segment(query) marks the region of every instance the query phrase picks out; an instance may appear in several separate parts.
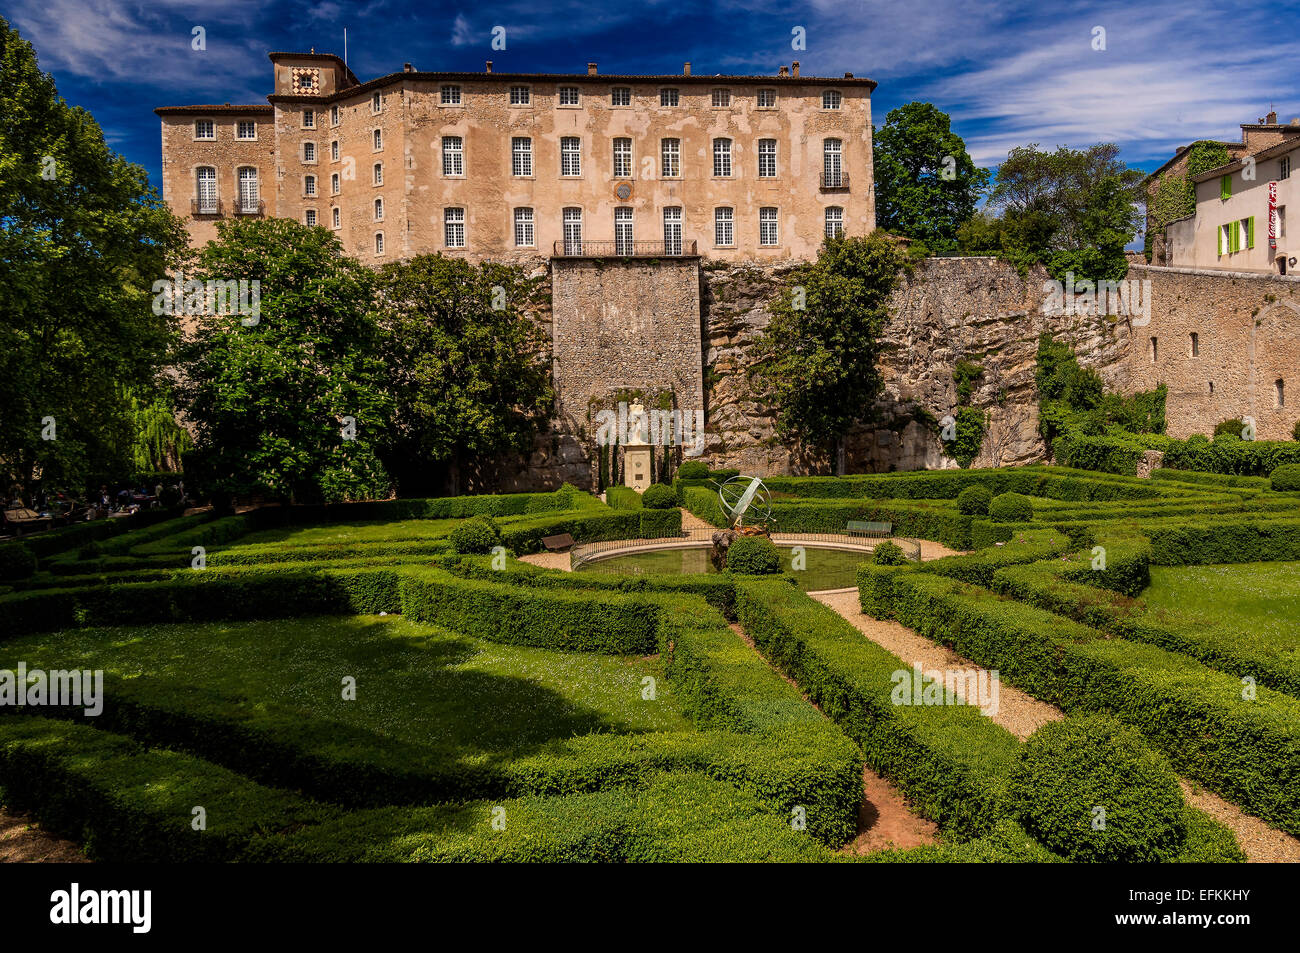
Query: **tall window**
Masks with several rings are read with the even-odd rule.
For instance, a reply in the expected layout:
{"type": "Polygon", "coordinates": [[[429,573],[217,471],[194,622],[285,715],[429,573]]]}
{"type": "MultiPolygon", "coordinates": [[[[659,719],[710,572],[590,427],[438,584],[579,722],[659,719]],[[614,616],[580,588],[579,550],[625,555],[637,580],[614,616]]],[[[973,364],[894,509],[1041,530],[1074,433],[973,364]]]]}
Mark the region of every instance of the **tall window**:
{"type": "Polygon", "coordinates": [[[441,86],[440,95],[440,103],[443,105],[461,105],[461,86],[451,84],[441,86]]]}
{"type": "Polygon", "coordinates": [[[376,92],[372,94],[371,105],[372,114],[377,114],[381,112],[382,108],[382,96],[380,92],[376,92]]]}
{"type": "Polygon", "coordinates": [[[445,246],[449,248],[460,248],[465,246],[465,210],[461,208],[446,208],[444,212],[444,238],[445,246]]]}
{"type": "Polygon", "coordinates": [[[257,138],[255,122],[249,121],[239,121],[237,124],[237,139],[242,140],[254,140],[257,138]]]}
{"type": "Polygon", "coordinates": [[[1189,352],[1191,357],[1195,357],[1199,356],[1199,336],[1197,332],[1190,332],[1189,352]]]}
{"type": "Polygon", "coordinates": [[[534,231],[534,217],[532,208],[525,207],[514,209],[514,226],[515,246],[520,247],[531,247],[535,244],[534,231]]]}
{"type": "Polygon", "coordinates": [[[776,89],[762,89],[758,90],[757,99],[757,104],[758,108],[774,108],[776,101],[776,89]]]}
{"type": "Polygon", "coordinates": [[[720,207],[715,210],[715,246],[730,246],[734,244],[734,234],[733,211],[730,207],[720,207]]]}
{"type": "Polygon", "coordinates": [[[383,147],[382,130],[376,128],[373,132],[373,149],[376,151],[381,150],[383,147]]]}
{"type": "Polygon", "coordinates": [[[195,121],[195,139],[204,140],[215,140],[215,126],[213,120],[200,119],[195,121]]]}
{"type": "Polygon", "coordinates": [[[615,253],[619,255],[632,255],[634,246],[633,241],[633,209],[625,207],[618,207],[614,211],[615,253]]]}
{"type": "Polygon", "coordinates": [[[341,223],[340,209],[337,207],[332,207],[332,224],[334,228],[339,228],[341,223]]]}
{"type": "Polygon", "coordinates": [[[666,207],[663,212],[665,255],[682,255],[682,209],[678,207],[666,207]]]}
{"type": "Polygon", "coordinates": [[[306,163],[314,163],[316,160],[316,145],[312,142],[303,142],[303,161],[306,163]]]}
{"type": "Polygon", "coordinates": [[[331,126],[337,126],[340,122],[340,107],[336,105],[331,107],[331,126]]]}
{"type": "Polygon", "coordinates": [[[1285,400],[1284,379],[1277,379],[1274,384],[1275,390],[1275,408],[1280,409],[1285,407],[1285,400]]]}
{"type": "Polygon", "coordinates": [[[383,167],[382,162],[373,164],[372,177],[373,184],[379,186],[383,184],[383,167]]]}
{"type": "Polygon", "coordinates": [[[777,143],[775,139],[761,139],[758,143],[758,176],[763,177],[776,177],[776,151],[777,143]]]}
{"type": "Polygon", "coordinates": [[[559,88],[559,104],[563,106],[575,106],[579,105],[579,88],[575,86],[563,86],[559,88]]]}
{"type": "Polygon", "coordinates": [[[832,238],[844,235],[843,215],[843,211],[842,207],[834,206],[826,207],[825,214],[825,236],[832,238]]]}
{"type": "Polygon", "coordinates": [[[730,177],[732,170],[731,157],[732,140],[728,138],[718,138],[713,140],[713,176],[718,177],[730,177]]]}
{"type": "Polygon", "coordinates": [[[613,139],[613,176],[623,178],[630,177],[632,173],[632,139],[622,137],[613,139]]]}
{"type": "Polygon", "coordinates": [[[443,175],[448,176],[460,176],[464,174],[463,139],[459,136],[443,136],[442,141],[442,155],[443,175]]]}
{"type": "Polygon", "coordinates": [[[731,90],[722,88],[712,90],[712,95],[711,104],[715,107],[729,107],[731,104],[731,90]]]}
{"type": "Polygon", "coordinates": [[[338,173],[331,174],[331,195],[337,195],[340,193],[340,177],[338,173]]]}
{"type": "Polygon", "coordinates": [[[529,86],[523,85],[511,86],[510,93],[510,104],[515,106],[526,105],[530,105],[531,101],[531,90],[529,86]]]}
{"type": "Polygon", "coordinates": [[[631,89],[627,87],[614,87],[611,91],[611,106],[630,106],[631,102],[631,89]]]}
{"type": "Polygon", "coordinates": [[[249,213],[258,211],[259,197],[258,169],[250,167],[241,167],[238,171],[237,177],[238,183],[238,195],[241,211],[249,213]]]}
{"type": "Polygon", "coordinates": [[[532,149],[532,139],[527,137],[513,137],[512,142],[512,175],[517,176],[532,176],[533,172],[532,149]]]}
{"type": "Polygon", "coordinates": [[[340,155],[340,148],[338,139],[331,142],[331,161],[339,161],[340,155]]]}
{"type": "Polygon", "coordinates": [[[304,195],[311,197],[313,197],[317,194],[316,181],[316,177],[313,175],[308,175],[304,177],[304,195]]]}
{"type": "Polygon", "coordinates": [[[1291,169],[1291,157],[1288,155],[1280,158],[1279,163],[1279,179],[1284,180],[1289,178],[1291,169]]]}
{"type": "Polygon", "coordinates": [[[679,105],[679,90],[675,88],[665,88],[660,90],[660,103],[661,107],[675,107],[679,105]]]}
{"type": "Polygon", "coordinates": [[[1151,363],[1156,364],[1158,361],[1158,337],[1152,336],[1149,340],[1149,351],[1151,363]]]}
{"type": "Polygon", "coordinates": [[[315,227],[317,224],[317,213],[315,209],[307,209],[305,212],[305,224],[309,227],[315,227]]]}
{"type": "Polygon", "coordinates": [[[842,143],[840,139],[825,139],[824,144],[824,159],[823,172],[826,188],[839,188],[843,186],[842,143]]]}
{"type": "Polygon", "coordinates": [[[561,137],[561,176],[577,176],[581,174],[581,162],[580,141],[579,137],[561,137]]]}
{"type": "Polygon", "coordinates": [[[564,208],[563,213],[563,230],[564,250],[566,255],[582,255],[582,210],[578,208],[564,208]]]}
{"type": "Polygon", "coordinates": [[[775,246],[779,244],[778,231],[778,210],[774,207],[765,207],[760,209],[759,221],[760,229],[760,246],[775,246]]]}
{"type": "Polygon", "coordinates": [[[302,118],[302,124],[305,129],[315,129],[315,114],[314,110],[308,109],[303,111],[302,118]]]}
{"type": "Polygon", "coordinates": [[[822,108],[829,110],[836,110],[841,109],[842,95],[839,91],[833,90],[828,90],[823,92],[822,97],[822,108]]]}
{"type": "Polygon", "coordinates": [[[666,138],[661,141],[661,177],[675,177],[680,176],[680,139],[674,138],[666,138]]]}
{"type": "Polygon", "coordinates": [[[374,221],[382,221],[384,218],[384,210],[382,197],[374,199],[374,211],[373,213],[374,221]]]}
{"type": "Polygon", "coordinates": [[[218,208],[217,193],[217,180],[216,169],[212,167],[201,167],[196,170],[197,184],[197,199],[200,214],[215,214],[218,208]]]}
{"type": "Polygon", "coordinates": [[[374,238],[374,246],[375,254],[383,254],[384,250],[384,236],[382,232],[376,232],[374,238]]]}

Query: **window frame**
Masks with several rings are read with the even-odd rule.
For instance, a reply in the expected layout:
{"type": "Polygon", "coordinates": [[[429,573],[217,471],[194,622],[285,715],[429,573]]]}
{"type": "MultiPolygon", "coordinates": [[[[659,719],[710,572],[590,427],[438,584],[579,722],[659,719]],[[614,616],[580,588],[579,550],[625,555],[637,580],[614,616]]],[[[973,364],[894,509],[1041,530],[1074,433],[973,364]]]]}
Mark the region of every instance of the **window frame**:
{"type": "Polygon", "coordinates": [[[306,129],[316,129],[315,118],[315,109],[304,109],[301,116],[302,123],[301,128],[306,129]]]}
{"type": "Polygon", "coordinates": [[[462,206],[444,207],[442,219],[444,248],[467,248],[467,220],[466,209],[462,206]],[[451,243],[448,237],[452,234],[449,229],[459,226],[459,244],[451,243]],[[459,213],[457,217],[453,217],[452,213],[459,213]]]}
{"type": "Polygon", "coordinates": [[[779,228],[779,207],[768,206],[759,208],[759,247],[779,247],[780,243],[779,228]],[[766,225],[770,225],[772,232],[772,241],[765,241],[764,230],[766,225]],[[765,213],[772,213],[768,217],[765,213]]]}
{"type": "Polygon", "coordinates": [[[372,203],[372,209],[373,221],[378,222],[384,221],[384,201],[382,196],[377,196],[372,203]]]}
{"type": "Polygon", "coordinates": [[[659,104],[660,108],[676,108],[680,106],[680,88],[676,87],[661,87],[659,90],[659,104]],[[671,99],[671,102],[665,102],[665,99],[671,99]]]}
{"type": "Polygon", "coordinates": [[[563,136],[560,141],[560,178],[582,178],[582,170],[581,137],[575,136],[563,136]],[[566,171],[571,158],[575,165],[575,171],[566,171]],[[577,143],[576,148],[568,148],[567,143],[577,143]]]}
{"type": "Polygon", "coordinates": [[[765,87],[757,90],[756,99],[756,108],[764,110],[772,110],[777,108],[777,91],[775,88],[765,87]],[[771,102],[765,104],[763,101],[765,94],[770,96],[771,102]]]}
{"type": "Polygon", "coordinates": [[[315,198],[318,195],[317,186],[317,177],[313,174],[308,174],[303,177],[303,197],[315,198]]]}
{"type": "Polygon", "coordinates": [[[439,108],[454,108],[463,106],[463,94],[461,84],[456,84],[449,83],[445,84],[440,84],[439,97],[439,108]]]}
{"type": "Polygon", "coordinates": [[[822,102],[821,109],[827,111],[841,111],[843,102],[843,93],[837,89],[826,89],[822,91],[821,102],[822,102]],[[828,102],[833,103],[833,105],[828,105],[828,102]]]}
{"type": "Polygon", "coordinates": [[[756,144],[757,152],[757,162],[758,166],[757,173],[759,178],[777,178],[779,174],[777,159],[777,140],[773,138],[758,139],[756,144]],[[770,172],[764,172],[764,159],[770,159],[770,172]],[[764,145],[770,143],[770,150],[765,152],[764,145]]]}
{"type": "Polygon", "coordinates": [[[729,179],[734,177],[733,147],[735,142],[729,137],[722,136],[713,138],[712,151],[712,178],[719,179],[729,179]],[[725,164],[725,172],[719,172],[720,167],[725,164]],[[720,145],[725,144],[725,148],[720,149],[720,145]]]}
{"type": "Polygon", "coordinates": [[[374,233],[374,255],[381,255],[385,253],[385,246],[384,231],[378,231],[374,233]]]}
{"type": "Polygon", "coordinates": [[[526,136],[511,136],[511,175],[515,178],[534,179],[533,144],[532,137],[526,136]]]}
{"type": "Polygon", "coordinates": [[[211,142],[217,140],[215,119],[195,119],[193,127],[193,140],[200,142],[211,142]],[[212,135],[203,136],[199,134],[201,124],[206,124],[212,135]]]}
{"type": "Polygon", "coordinates": [[[633,142],[631,137],[614,137],[611,143],[612,177],[616,179],[631,179],[634,166],[633,157],[633,142]],[[625,167],[626,171],[620,171],[620,158],[624,158],[626,163],[625,167]],[[620,149],[620,144],[625,144],[625,151],[620,149]]]}
{"type": "Polygon", "coordinates": [[[236,133],[235,140],[243,142],[258,141],[258,127],[256,122],[251,120],[236,120],[235,127],[236,133]],[[245,126],[251,128],[252,133],[249,137],[242,134],[245,126]]]}
{"type": "Polygon", "coordinates": [[[733,206],[717,206],[714,210],[714,248],[735,248],[735,210],[733,206]],[[727,241],[722,241],[724,228],[726,232],[727,241]]]}
{"type": "Polygon", "coordinates": [[[557,108],[580,108],[582,96],[580,87],[573,85],[557,86],[556,102],[557,108]],[[567,102],[566,99],[571,92],[573,96],[573,102],[567,102]]]}
{"type": "Polygon", "coordinates": [[[632,104],[632,88],[628,86],[617,86],[611,87],[610,94],[610,108],[631,108],[632,104]],[[621,93],[626,94],[626,102],[621,102],[617,101],[618,95],[621,93]]]}
{"type": "Polygon", "coordinates": [[[302,146],[300,160],[303,164],[307,164],[314,165],[318,164],[318,151],[316,142],[313,140],[304,140],[302,146]]]}
{"type": "Polygon", "coordinates": [[[536,248],[535,211],[531,206],[514,207],[512,219],[513,226],[514,248],[536,248]],[[520,242],[520,228],[527,228],[528,242],[520,242]],[[520,214],[526,212],[526,217],[520,214]]]}
{"type": "Polygon", "coordinates": [[[371,97],[371,115],[378,115],[382,113],[383,109],[383,102],[382,91],[374,91],[371,97]]]}
{"type": "Polygon", "coordinates": [[[711,108],[731,108],[732,102],[732,90],[728,87],[716,87],[711,90],[711,108]]]}
{"type": "Polygon", "coordinates": [[[382,187],[384,183],[383,161],[372,164],[372,185],[376,187],[382,187]]]}
{"type": "Polygon", "coordinates": [[[464,137],[457,135],[445,135],[440,138],[440,147],[442,178],[465,178],[464,137]],[[455,168],[459,164],[459,169],[455,168]]]}
{"type": "Polygon", "coordinates": [[[202,165],[194,167],[195,199],[199,209],[198,214],[212,215],[217,214],[220,208],[219,175],[217,168],[211,165],[202,165]],[[211,205],[205,206],[204,204],[201,172],[211,172],[211,205]]]}
{"type": "Polygon", "coordinates": [[[681,139],[677,137],[663,137],[660,143],[660,178],[665,179],[681,179],[681,139]],[[672,172],[668,171],[668,160],[671,156],[672,162],[672,172]]]}
{"type": "Polygon", "coordinates": [[[843,206],[825,206],[823,217],[825,237],[841,237],[846,234],[843,206]],[[832,212],[839,213],[833,219],[832,212]],[[832,229],[833,220],[836,228],[832,229]]]}

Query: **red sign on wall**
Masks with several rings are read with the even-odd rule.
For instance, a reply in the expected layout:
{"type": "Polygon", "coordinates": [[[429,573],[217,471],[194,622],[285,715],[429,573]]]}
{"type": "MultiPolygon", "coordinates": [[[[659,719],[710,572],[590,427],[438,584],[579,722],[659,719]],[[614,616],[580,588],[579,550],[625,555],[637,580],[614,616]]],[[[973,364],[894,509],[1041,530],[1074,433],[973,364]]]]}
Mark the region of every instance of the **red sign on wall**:
{"type": "Polygon", "coordinates": [[[1277,193],[1278,185],[1277,181],[1269,181],[1268,186],[1268,234],[1270,251],[1276,251],[1278,232],[1277,193]]]}

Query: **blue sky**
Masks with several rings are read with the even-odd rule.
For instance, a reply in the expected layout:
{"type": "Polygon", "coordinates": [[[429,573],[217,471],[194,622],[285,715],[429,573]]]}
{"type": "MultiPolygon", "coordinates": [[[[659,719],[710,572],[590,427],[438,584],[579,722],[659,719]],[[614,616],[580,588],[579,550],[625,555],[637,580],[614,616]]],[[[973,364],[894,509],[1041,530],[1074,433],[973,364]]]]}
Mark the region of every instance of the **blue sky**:
{"type": "Polygon", "coordinates": [[[1238,123],[1256,121],[1274,104],[1283,122],[1300,115],[1300,0],[1061,2],[962,0],[814,0],[810,3],[658,0],[537,0],[505,2],[230,0],[125,2],[121,0],[8,0],[2,14],[36,45],[42,68],[53,73],[64,98],[93,112],[113,148],[146,168],[156,185],[160,166],[157,105],[265,101],[271,82],[269,50],[343,51],[343,28],[348,28],[349,64],[363,81],[413,63],[418,70],[481,70],[490,58],[498,71],[581,72],[594,60],[602,73],[673,73],[689,59],[695,73],[775,73],[777,66],[798,58],[804,74],[868,76],[880,84],[873,101],[877,125],[890,108],[914,99],[931,101],[949,114],[979,165],[995,166],[1013,145],[1036,142],[1045,147],[1116,141],[1130,164],[1152,170],[1181,145],[1198,138],[1239,138],[1238,123]],[[191,51],[192,27],[206,29],[207,51],[191,51]],[[506,50],[491,50],[492,30],[505,26],[506,50]],[[806,30],[806,50],[792,50],[792,28],[806,30]],[[1095,27],[1105,28],[1105,50],[1093,50],[1095,27]]]}

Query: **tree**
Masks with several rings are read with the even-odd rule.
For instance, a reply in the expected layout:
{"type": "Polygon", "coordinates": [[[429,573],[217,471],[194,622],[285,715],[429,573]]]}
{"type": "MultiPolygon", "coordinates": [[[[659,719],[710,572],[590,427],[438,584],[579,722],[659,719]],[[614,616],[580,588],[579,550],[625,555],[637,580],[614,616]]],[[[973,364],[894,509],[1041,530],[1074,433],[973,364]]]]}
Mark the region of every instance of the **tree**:
{"type": "Polygon", "coordinates": [[[1001,214],[1003,251],[1044,263],[1054,278],[1063,279],[1068,271],[1081,280],[1120,280],[1128,270],[1124,247],[1133,240],[1142,222],[1137,208],[1142,172],[1126,167],[1115,144],[1101,143],[1080,151],[1061,147],[1052,153],[1039,151],[1036,144],[1014,148],[999,168],[989,204],[1001,214]]]}
{"type": "Polygon", "coordinates": [[[888,112],[884,126],[875,131],[874,156],[878,227],[917,240],[933,253],[947,253],[955,250],[958,227],[970,219],[989,181],[989,170],[975,166],[961,137],[950,130],[950,117],[929,103],[912,102],[888,112]]]}
{"type": "Polygon", "coordinates": [[[751,376],[758,390],[777,405],[777,433],[826,453],[835,452],[837,473],[844,470],[842,438],[853,423],[868,414],[872,402],[884,391],[877,364],[881,348],[880,338],[888,315],[888,300],[900,274],[909,266],[909,258],[898,244],[879,232],[869,236],[827,239],[816,261],[795,271],[772,310],[772,321],[756,345],[756,362],[751,376]]]}
{"type": "Polygon", "coordinates": [[[218,499],[259,493],[287,501],[306,502],[369,498],[387,494],[390,482],[374,451],[391,409],[380,356],[380,331],[374,306],[375,274],[343,253],[339,241],[325,229],[308,227],[287,218],[218,223],[218,237],[204,248],[195,281],[259,281],[260,314],[205,314],[181,351],[181,406],[195,430],[195,449],[185,456],[185,472],[218,499]]]}
{"type": "Polygon", "coordinates": [[[1195,191],[1192,179],[1201,173],[1228,163],[1230,157],[1227,149],[1223,144],[1210,141],[1197,141],[1188,150],[1184,174],[1177,175],[1166,172],[1159,180],[1151,198],[1151,223],[1155,231],[1162,230],[1172,222],[1195,212],[1195,191]]]}
{"type": "Polygon", "coordinates": [[[554,402],[543,336],[527,311],[539,293],[539,279],[528,279],[521,269],[490,262],[473,265],[461,259],[432,254],[386,265],[379,277],[384,303],[384,354],[395,411],[393,428],[384,456],[404,488],[423,478],[426,487],[430,463],[445,469],[453,493],[459,492],[462,469],[508,451],[523,452],[531,449],[533,437],[554,402]]]}
{"type": "Polygon", "coordinates": [[[38,69],[34,48],[0,18],[0,274],[0,469],[8,485],[17,482],[29,490],[36,480],[79,487],[92,476],[124,476],[132,471],[131,393],[149,400],[176,333],[175,317],[151,310],[152,283],[163,276],[188,244],[184,229],[149,185],[144,170],[111,152],[91,115],[62,101],[51,77],[38,69]]]}

